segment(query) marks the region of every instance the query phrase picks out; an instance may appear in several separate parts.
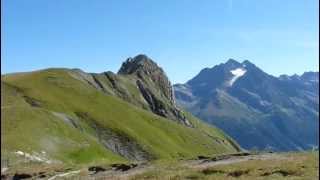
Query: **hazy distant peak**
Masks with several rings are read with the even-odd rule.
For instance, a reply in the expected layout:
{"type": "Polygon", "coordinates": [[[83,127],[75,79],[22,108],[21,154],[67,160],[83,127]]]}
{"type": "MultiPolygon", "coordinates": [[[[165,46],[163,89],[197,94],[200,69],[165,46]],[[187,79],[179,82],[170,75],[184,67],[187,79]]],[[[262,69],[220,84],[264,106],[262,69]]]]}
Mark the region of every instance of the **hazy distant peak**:
{"type": "Polygon", "coordinates": [[[245,60],[241,63],[244,64],[254,64],[249,61],[249,60],[245,60]]]}
{"type": "Polygon", "coordinates": [[[319,72],[314,72],[310,71],[308,72],[304,72],[301,76],[300,75],[301,79],[314,82],[319,82],[319,72]]]}
{"type": "Polygon", "coordinates": [[[230,58],[231,59],[227,59],[229,60],[225,63],[225,65],[230,66],[239,66],[242,64],[240,63],[239,62],[235,60],[230,58]]]}
{"type": "Polygon", "coordinates": [[[241,63],[243,67],[253,68],[257,68],[257,66],[248,60],[245,60],[241,63]]]}
{"type": "Polygon", "coordinates": [[[240,65],[236,61],[231,59],[224,63],[219,64],[210,69],[202,71],[184,85],[175,86],[175,96],[178,103],[183,107],[190,111],[195,115],[212,124],[214,124],[226,131],[244,147],[249,149],[253,148],[264,149],[272,147],[272,149],[281,151],[292,150],[310,149],[313,145],[318,146],[317,135],[319,131],[313,127],[318,127],[319,109],[318,93],[319,87],[318,83],[319,73],[307,72],[300,76],[296,75],[291,76],[283,75],[280,77],[275,77],[266,73],[256,65],[247,60],[243,61],[240,65]]]}

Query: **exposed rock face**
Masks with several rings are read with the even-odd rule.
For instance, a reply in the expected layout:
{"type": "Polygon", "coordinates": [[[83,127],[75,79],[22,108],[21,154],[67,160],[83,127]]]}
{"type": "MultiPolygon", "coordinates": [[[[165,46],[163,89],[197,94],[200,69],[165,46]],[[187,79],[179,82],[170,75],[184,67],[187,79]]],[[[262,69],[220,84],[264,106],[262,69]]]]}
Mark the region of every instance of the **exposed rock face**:
{"type": "Polygon", "coordinates": [[[144,87],[143,83],[139,80],[137,80],[137,84],[144,98],[148,103],[149,104],[152,111],[161,116],[166,116],[166,112],[164,104],[156,98],[148,88],[144,87]]]}
{"type": "Polygon", "coordinates": [[[80,112],[76,112],[77,116],[82,119],[85,119],[91,121],[90,126],[95,129],[98,140],[108,149],[128,159],[132,160],[143,161],[152,159],[152,155],[151,155],[140,145],[132,138],[125,134],[119,131],[119,132],[107,128],[95,123],[95,120],[90,117],[87,113],[80,112]]]}
{"type": "Polygon", "coordinates": [[[152,112],[161,116],[171,119],[175,120],[188,126],[192,126],[182,113],[177,107],[175,103],[173,89],[171,84],[164,71],[154,62],[150,58],[145,55],[139,55],[133,58],[128,58],[122,65],[118,73],[120,75],[132,75],[137,78],[136,83],[143,97],[148,104],[152,112]]]}
{"type": "Polygon", "coordinates": [[[158,65],[145,55],[139,55],[133,58],[128,58],[122,65],[122,66],[119,71],[118,74],[136,74],[141,80],[145,81],[147,77],[151,78],[152,82],[159,88],[164,95],[169,100],[172,105],[175,105],[172,86],[164,71],[158,65]]]}

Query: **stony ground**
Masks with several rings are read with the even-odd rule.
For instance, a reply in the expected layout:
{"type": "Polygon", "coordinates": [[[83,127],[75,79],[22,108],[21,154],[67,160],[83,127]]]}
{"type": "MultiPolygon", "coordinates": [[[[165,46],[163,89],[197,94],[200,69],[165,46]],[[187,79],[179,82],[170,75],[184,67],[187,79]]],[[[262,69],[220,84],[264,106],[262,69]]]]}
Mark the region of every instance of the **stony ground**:
{"type": "MultiPolygon", "coordinates": [[[[109,166],[92,166],[88,168],[83,168],[77,169],[73,168],[65,169],[57,169],[57,167],[47,168],[46,172],[36,172],[38,171],[45,170],[40,168],[35,168],[33,173],[29,172],[30,177],[34,179],[40,179],[40,178],[52,180],[57,179],[90,179],[94,180],[111,179],[133,179],[171,179],[224,179],[222,180],[231,179],[292,179],[311,180],[319,178],[319,165],[318,167],[319,157],[318,152],[308,152],[304,153],[271,153],[249,154],[222,155],[214,157],[203,157],[201,156],[196,159],[176,161],[158,161],[150,163],[116,164],[109,166]]],[[[29,173],[20,171],[20,175],[26,175],[29,173]]],[[[5,179],[12,179],[12,175],[8,175],[5,179]]]]}

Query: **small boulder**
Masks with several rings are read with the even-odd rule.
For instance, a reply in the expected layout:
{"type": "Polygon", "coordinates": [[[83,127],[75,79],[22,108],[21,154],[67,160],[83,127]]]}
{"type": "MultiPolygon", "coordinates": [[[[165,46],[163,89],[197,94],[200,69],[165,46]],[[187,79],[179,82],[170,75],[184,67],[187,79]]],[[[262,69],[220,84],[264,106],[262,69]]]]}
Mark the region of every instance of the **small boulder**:
{"type": "Polygon", "coordinates": [[[199,160],[209,159],[210,157],[200,155],[197,157],[198,159],[199,160]]]}
{"type": "Polygon", "coordinates": [[[15,180],[26,179],[31,178],[33,177],[29,174],[23,173],[20,174],[16,173],[13,177],[12,179],[15,180]]]}
{"type": "Polygon", "coordinates": [[[95,174],[101,172],[106,171],[106,169],[98,166],[91,166],[93,167],[89,167],[88,170],[89,171],[93,171],[94,173],[95,174]]]}
{"type": "Polygon", "coordinates": [[[124,164],[114,164],[110,166],[112,167],[116,170],[126,171],[130,169],[134,168],[138,166],[137,164],[128,164],[130,165],[124,164]]]}

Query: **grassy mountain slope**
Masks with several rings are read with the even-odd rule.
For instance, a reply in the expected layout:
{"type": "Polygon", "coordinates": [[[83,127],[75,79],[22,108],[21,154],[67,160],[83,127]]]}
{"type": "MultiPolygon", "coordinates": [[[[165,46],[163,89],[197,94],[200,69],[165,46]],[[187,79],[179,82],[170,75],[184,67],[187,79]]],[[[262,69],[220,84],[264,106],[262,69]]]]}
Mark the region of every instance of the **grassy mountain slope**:
{"type": "Polygon", "coordinates": [[[105,93],[73,77],[69,69],[47,69],[45,70],[19,74],[3,75],[1,81],[2,85],[1,108],[2,113],[1,122],[1,138],[2,159],[9,157],[15,161],[18,156],[13,152],[20,151],[35,155],[39,155],[43,151],[42,157],[51,160],[73,163],[122,162],[128,160],[147,160],[165,158],[185,158],[200,155],[234,152],[239,148],[233,141],[216,128],[207,126],[190,115],[185,114],[195,128],[187,127],[137,107],[114,96],[105,93]]]}

